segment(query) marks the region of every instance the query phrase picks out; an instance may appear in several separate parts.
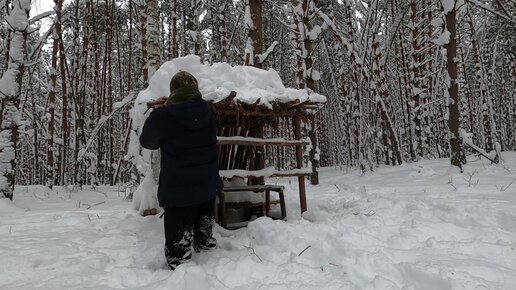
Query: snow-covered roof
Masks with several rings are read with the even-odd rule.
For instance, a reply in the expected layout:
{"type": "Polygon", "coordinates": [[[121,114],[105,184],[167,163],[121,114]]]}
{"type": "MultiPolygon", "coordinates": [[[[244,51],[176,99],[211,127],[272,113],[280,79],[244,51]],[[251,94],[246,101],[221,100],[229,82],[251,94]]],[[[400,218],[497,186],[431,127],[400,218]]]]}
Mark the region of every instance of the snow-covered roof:
{"type": "Polygon", "coordinates": [[[147,172],[150,168],[150,151],[146,150],[140,153],[141,148],[138,140],[138,136],[148,115],[146,103],[162,96],[170,95],[169,83],[173,75],[182,70],[190,73],[196,77],[199,83],[199,87],[204,99],[221,105],[227,109],[231,109],[224,100],[231,104],[235,101],[246,104],[263,112],[272,109],[297,108],[297,105],[290,105],[294,102],[298,104],[312,103],[326,103],[326,97],[313,92],[289,88],[285,88],[277,72],[272,69],[264,70],[249,66],[232,66],[226,63],[202,64],[199,56],[189,55],[166,62],[155,72],[150,80],[148,88],[139,92],[134,105],[130,112],[133,132],[131,132],[127,158],[135,158],[134,162],[140,172],[147,172]],[[230,101],[230,94],[232,95],[234,101],[230,101]]]}
{"type": "Polygon", "coordinates": [[[167,96],[170,94],[169,87],[170,80],[174,74],[180,71],[187,71],[196,77],[199,83],[199,87],[204,99],[216,103],[228,97],[232,90],[236,92],[235,100],[245,103],[252,104],[256,103],[272,109],[271,103],[277,102],[286,103],[294,101],[317,103],[323,103],[327,100],[325,96],[306,90],[287,88],[283,85],[282,81],[277,72],[273,69],[266,70],[260,69],[250,66],[232,66],[226,63],[202,64],[199,56],[191,55],[187,55],[164,63],[155,73],[149,83],[148,88],[140,92],[136,100],[136,104],[144,104],[149,101],[157,98],[161,96],[167,96]]]}

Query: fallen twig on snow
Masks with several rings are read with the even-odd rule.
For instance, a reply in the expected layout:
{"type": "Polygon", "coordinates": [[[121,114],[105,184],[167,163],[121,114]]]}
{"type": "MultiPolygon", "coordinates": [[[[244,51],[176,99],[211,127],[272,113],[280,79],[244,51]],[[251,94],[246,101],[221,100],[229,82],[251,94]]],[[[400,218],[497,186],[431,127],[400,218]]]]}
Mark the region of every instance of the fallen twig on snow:
{"type": "Polygon", "coordinates": [[[250,246],[246,246],[244,245],[245,248],[252,250],[252,253],[261,261],[259,262],[263,262],[263,261],[256,253],[254,249],[255,248],[253,248],[250,246]]]}
{"type": "Polygon", "coordinates": [[[463,178],[464,180],[468,182],[468,187],[474,186],[478,185],[479,181],[479,178],[477,178],[476,182],[474,182],[472,181],[474,176],[475,176],[476,173],[477,175],[477,170],[474,170],[474,171],[470,173],[469,172],[465,172],[467,173],[465,174],[469,176],[469,179],[463,178]]]}
{"type": "MultiPolygon", "coordinates": [[[[88,204],[84,204],[88,207],[86,209],[88,210],[94,206],[95,206],[105,203],[105,201],[97,203],[96,203],[92,205],[88,204]]],[[[79,202],[79,206],[80,208],[80,204],[79,202]]]]}
{"type": "Polygon", "coordinates": [[[516,178],[512,180],[505,188],[501,187],[500,186],[500,191],[503,192],[509,188],[515,181],[516,183],[516,178]]]}
{"type": "MultiPolygon", "coordinates": [[[[372,216],[376,214],[376,211],[372,210],[370,210],[366,213],[362,215],[369,217],[372,216]]],[[[359,215],[362,213],[358,212],[354,212],[353,215],[359,215]]]]}
{"type": "Polygon", "coordinates": [[[447,184],[448,184],[454,188],[454,190],[458,189],[454,186],[453,182],[453,178],[450,176],[449,180],[447,184]]]}
{"type": "Polygon", "coordinates": [[[310,245],[307,246],[307,247],[298,254],[298,256],[300,256],[307,250],[312,246],[310,245]]]}

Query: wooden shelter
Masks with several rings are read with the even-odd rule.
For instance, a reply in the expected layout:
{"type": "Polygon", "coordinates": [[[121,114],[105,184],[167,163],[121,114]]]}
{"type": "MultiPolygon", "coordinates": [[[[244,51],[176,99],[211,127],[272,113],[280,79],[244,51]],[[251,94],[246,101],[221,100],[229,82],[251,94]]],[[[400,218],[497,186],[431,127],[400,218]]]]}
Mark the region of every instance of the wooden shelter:
{"type": "MultiPolygon", "coordinates": [[[[131,110],[132,130],[130,135],[128,155],[140,173],[147,179],[156,178],[155,169],[159,167],[156,155],[144,150],[140,150],[138,135],[142,130],[146,116],[147,102],[153,101],[159,96],[166,96],[170,94],[170,80],[178,71],[187,71],[196,77],[199,83],[199,89],[205,100],[211,102],[218,115],[218,130],[220,149],[220,175],[227,178],[237,176],[248,180],[233,189],[226,186],[220,198],[224,199],[226,191],[240,193],[243,189],[253,197],[255,192],[265,193],[262,211],[266,214],[270,205],[275,202],[270,200],[270,192],[278,191],[281,205],[283,199],[282,217],[286,216],[283,195],[283,187],[264,184],[265,177],[297,177],[299,182],[299,192],[301,212],[306,211],[305,182],[304,177],[312,173],[312,168],[303,168],[304,159],[303,148],[311,145],[310,139],[302,137],[308,135],[302,124],[309,121],[308,116],[326,101],[326,97],[311,91],[300,89],[286,88],[278,73],[274,69],[264,70],[249,66],[232,66],[227,63],[203,63],[200,57],[195,55],[187,55],[163,63],[153,76],[147,89],[140,91],[131,110]]],[[[157,191],[153,188],[145,188],[141,183],[139,189],[145,196],[137,207],[141,209],[158,207],[157,199],[149,196],[157,191]]],[[[229,206],[249,206],[241,203],[229,206]]],[[[232,198],[238,194],[231,194],[232,198]]]]}
{"type": "Polygon", "coordinates": [[[242,102],[237,99],[236,92],[232,91],[228,97],[219,102],[213,104],[218,116],[218,135],[220,171],[221,177],[226,178],[238,177],[247,179],[247,185],[234,187],[226,186],[220,196],[217,217],[222,226],[228,227],[226,216],[227,208],[261,207],[263,215],[267,215],[271,204],[278,202],[281,206],[281,218],[286,218],[286,212],[282,186],[265,184],[264,180],[268,177],[297,177],[299,185],[299,196],[301,213],[307,210],[305,181],[305,177],[312,174],[312,168],[303,168],[304,160],[304,147],[311,144],[308,138],[304,138],[302,124],[310,120],[309,116],[314,113],[323,104],[309,101],[302,102],[298,100],[286,102],[277,101],[271,102],[270,106],[260,105],[259,100],[252,104],[242,102]],[[260,203],[245,202],[229,203],[224,199],[226,193],[242,191],[265,192],[265,200],[260,203]],[[279,200],[271,201],[270,196],[271,191],[279,192],[279,200]],[[296,160],[289,164],[288,160],[296,160]]]}

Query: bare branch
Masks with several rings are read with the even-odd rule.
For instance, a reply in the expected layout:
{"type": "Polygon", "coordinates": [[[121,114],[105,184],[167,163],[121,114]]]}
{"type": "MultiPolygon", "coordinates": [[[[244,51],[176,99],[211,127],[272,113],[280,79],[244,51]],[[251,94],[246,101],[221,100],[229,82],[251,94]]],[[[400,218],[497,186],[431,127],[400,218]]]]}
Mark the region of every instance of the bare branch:
{"type": "Polygon", "coordinates": [[[298,254],[298,256],[300,256],[307,250],[312,246],[310,245],[307,246],[307,247],[298,254]]]}
{"type": "Polygon", "coordinates": [[[252,250],[252,253],[261,261],[259,262],[263,262],[263,261],[256,253],[254,249],[255,248],[253,248],[250,246],[243,246],[246,248],[252,250]]]}
{"type": "Polygon", "coordinates": [[[506,191],[515,181],[516,183],[516,178],[512,180],[505,188],[501,187],[500,190],[501,192],[506,191]]]}

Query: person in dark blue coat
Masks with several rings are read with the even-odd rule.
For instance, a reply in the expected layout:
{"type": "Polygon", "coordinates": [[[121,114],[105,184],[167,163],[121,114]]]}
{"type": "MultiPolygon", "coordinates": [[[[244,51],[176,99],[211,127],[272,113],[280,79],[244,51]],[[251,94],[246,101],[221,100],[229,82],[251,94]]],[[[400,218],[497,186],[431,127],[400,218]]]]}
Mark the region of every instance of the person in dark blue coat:
{"type": "Polygon", "coordinates": [[[180,264],[190,259],[192,254],[192,247],[197,251],[216,247],[216,241],[212,234],[212,230],[214,223],[214,200],[222,188],[222,184],[219,174],[216,117],[214,111],[207,102],[203,100],[198,88],[198,83],[194,76],[187,72],[182,71],[174,75],[170,83],[171,96],[161,98],[164,104],[153,105],[154,109],[146,120],[140,136],[140,142],[142,147],[153,150],[160,149],[161,153],[161,168],[159,177],[158,198],[160,206],[164,208],[165,248],[165,255],[169,266],[173,270],[180,264]]]}

